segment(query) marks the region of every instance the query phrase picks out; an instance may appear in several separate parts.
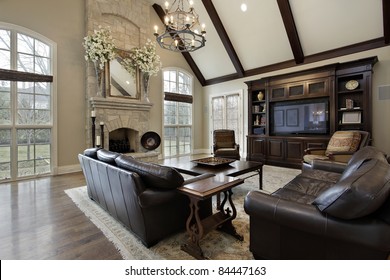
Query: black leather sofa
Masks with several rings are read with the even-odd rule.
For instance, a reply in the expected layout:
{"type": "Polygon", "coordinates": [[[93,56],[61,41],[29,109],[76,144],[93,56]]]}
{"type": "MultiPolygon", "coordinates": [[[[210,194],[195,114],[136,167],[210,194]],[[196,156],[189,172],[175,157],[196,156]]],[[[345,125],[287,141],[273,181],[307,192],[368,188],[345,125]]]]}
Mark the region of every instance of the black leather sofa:
{"type": "Polygon", "coordinates": [[[368,146],[355,153],[348,163],[342,173],[314,169],[304,171],[283,187],[270,195],[256,191],[249,192],[245,199],[244,208],[250,218],[250,249],[256,259],[389,259],[390,247],[390,167],[385,154],[373,147],[368,146]]]}
{"type": "MultiPolygon", "coordinates": [[[[176,188],[181,185],[212,176],[212,174],[205,174],[186,180],[174,168],[139,161],[128,156],[98,148],[91,148],[78,155],[79,160],[86,180],[89,197],[97,203],[112,216],[130,230],[147,247],[152,246],[166,237],[184,229],[189,213],[189,201],[187,197],[177,192],[176,188]]],[[[211,214],[211,200],[203,201],[201,217],[211,214]]]]}

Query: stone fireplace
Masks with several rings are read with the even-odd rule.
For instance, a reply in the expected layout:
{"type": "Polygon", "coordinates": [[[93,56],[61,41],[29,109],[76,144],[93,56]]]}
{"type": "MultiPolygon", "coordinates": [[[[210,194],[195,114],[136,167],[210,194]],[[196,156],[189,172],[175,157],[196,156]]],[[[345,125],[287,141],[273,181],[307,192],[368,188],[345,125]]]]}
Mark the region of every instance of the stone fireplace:
{"type": "MultiPolygon", "coordinates": [[[[113,147],[119,147],[116,151],[121,153],[130,154],[135,158],[139,158],[145,161],[157,161],[158,153],[149,151],[142,147],[141,142],[142,135],[149,131],[150,110],[153,104],[137,100],[133,100],[124,98],[100,97],[93,97],[89,99],[90,106],[96,113],[96,136],[103,135],[102,143],[104,148],[108,150],[113,150],[113,147]],[[100,123],[104,123],[103,128],[103,134],[101,134],[100,123]],[[128,144],[128,148],[124,147],[128,144]]],[[[90,127],[88,135],[90,144],[92,142],[92,125],[90,127]]]]}

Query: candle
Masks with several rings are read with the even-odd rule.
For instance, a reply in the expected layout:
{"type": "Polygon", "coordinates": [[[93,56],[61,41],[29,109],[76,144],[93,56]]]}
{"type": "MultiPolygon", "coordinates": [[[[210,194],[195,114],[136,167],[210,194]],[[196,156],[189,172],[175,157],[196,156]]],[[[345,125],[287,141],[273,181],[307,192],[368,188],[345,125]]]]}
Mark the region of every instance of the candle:
{"type": "Polygon", "coordinates": [[[154,27],[155,33],[158,33],[158,26],[156,24],[154,27]]]}
{"type": "Polygon", "coordinates": [[[202,26],[202,31],[205,31],[205,24],[202,24],[201,28],[202,26]]]}
{"type": "Polygon", "coordinates": [[[100,146],[101,142],[101,137],[100,136],[96,136],[96,146],[100,146]]]}
{"type": "Polygon", "coordinates": [[[91,117],[96,117],[96,113],[94,109],[92,112],[91,110],[91,117]]]}
{"type": "Polygon", "coordinates": [[[104,122],[100,122],[100,125],[103,126],[104,124],[104,122]]]}
{"type": "Polygon", "coordinates": [[[169,2],[167,0],[165,3],[165,7],[167,10],[169,6],[169,2]]]}

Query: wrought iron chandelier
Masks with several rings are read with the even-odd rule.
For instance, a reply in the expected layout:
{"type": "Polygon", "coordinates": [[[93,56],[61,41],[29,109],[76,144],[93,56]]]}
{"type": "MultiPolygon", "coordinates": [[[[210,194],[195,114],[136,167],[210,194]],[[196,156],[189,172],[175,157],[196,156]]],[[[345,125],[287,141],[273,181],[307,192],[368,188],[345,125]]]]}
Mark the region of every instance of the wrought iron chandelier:
{"type": "Polygon", "coordinates": [[[164,19],[165,31],[161,34],[158,33],[158,26],[154,26],[154,34],[156,37],[157,42],[162,48],[177,52],[192,52],[205,46],[206,39],[205,38],[206,31],[205,30],[205,25],[200,26],[199,21],[199,17],[193,7],[193,0],[175,0],[170,8],[167,0],[165,3],[165,14],[164,19]],[[200,32],[196,29],[198,27],[202,28],[200,32]]]}

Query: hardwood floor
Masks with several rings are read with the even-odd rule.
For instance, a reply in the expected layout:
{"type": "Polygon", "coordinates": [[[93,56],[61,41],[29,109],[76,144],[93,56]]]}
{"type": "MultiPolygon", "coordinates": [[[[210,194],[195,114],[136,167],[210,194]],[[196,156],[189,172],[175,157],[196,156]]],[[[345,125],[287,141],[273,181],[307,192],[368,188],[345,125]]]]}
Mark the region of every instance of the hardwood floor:
{"type": "Polygon", "coordinates": [[[0,260],[13,260],[58,259],[62,260],[85,259],[91,260],[122,259],[115,247],[91,221],[85,216],[65,193],[64,190],[85,185],[84,175],[80,173],[41,178],[32,180],[0,184],[0,260]]]}

